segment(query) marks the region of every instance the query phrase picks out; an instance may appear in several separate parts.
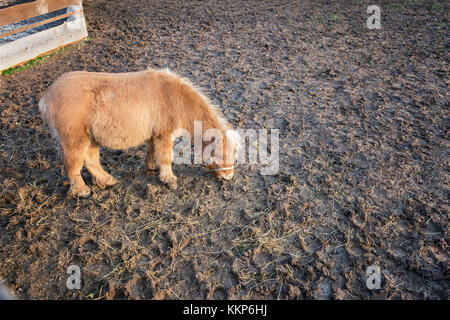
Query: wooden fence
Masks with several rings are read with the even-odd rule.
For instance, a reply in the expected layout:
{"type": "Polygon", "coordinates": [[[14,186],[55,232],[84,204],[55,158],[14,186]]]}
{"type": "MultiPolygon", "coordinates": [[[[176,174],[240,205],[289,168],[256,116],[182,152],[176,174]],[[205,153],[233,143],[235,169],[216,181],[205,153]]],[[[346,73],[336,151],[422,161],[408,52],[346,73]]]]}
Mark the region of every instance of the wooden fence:
{"type": "Polygon", "coordinates": [[[87,32],[82,6],[81,0],[37,0],[7,7],[0,10],[0,71],[19,65],[37,57],[51,52],[57,49],[86,38],[87,32]]]}

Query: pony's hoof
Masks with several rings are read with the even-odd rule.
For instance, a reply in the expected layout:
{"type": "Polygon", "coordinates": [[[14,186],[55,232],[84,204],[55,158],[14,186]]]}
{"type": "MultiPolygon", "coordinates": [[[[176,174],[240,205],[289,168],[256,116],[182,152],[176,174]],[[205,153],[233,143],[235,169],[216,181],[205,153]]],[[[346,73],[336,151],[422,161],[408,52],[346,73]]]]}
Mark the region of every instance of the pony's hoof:
{"type": "Polygon", "coordinates": [[[168,187],[173,190],[177,189],[177,178],[174,176],[171,177],[162,181],[163,183],[167,184],[168,187]]]}
{"type": "Polygon", "coordinates": [[[89,197],[91,195],[91,191],[88,187],[82,188],[75,188],[71,187],[68,192],[68,196],[76,198],[76,197],[85,198],[89,197]]]}
{"type": "Polygon", "coordinates": [[[107,187],[116,185],[118,182],[114,177],[110,176],[105,179],[94,179],[94,183],[101,188],[105,188],[107,187]]]}
{"type": "Polygon", "coordinates": [[[173,190],[176,190],[177,188],[177,182],[173,183],[168,184],[169,188],[173,190]]]}
{"type": "Polygon", "coordinates": [[[157,166],[156,163],[146,163],[146,168],[150,171],[155,171],[157,170],[157,166]]]}

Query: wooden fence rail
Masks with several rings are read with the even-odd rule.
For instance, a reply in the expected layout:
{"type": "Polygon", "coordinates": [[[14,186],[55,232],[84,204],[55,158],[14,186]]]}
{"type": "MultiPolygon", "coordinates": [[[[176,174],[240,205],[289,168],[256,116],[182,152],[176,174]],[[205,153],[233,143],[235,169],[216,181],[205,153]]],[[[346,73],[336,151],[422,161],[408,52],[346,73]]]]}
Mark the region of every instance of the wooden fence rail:
{"type": "Polygon", "coordinates": [[[13,23],[17,22],[62,9],[68,7],[72,5],[80,5],[82,0],[35,0],[37,1],[26,3],[21,4],[14,6],[8,7],[0,10],[0,27],[13,23]]]}

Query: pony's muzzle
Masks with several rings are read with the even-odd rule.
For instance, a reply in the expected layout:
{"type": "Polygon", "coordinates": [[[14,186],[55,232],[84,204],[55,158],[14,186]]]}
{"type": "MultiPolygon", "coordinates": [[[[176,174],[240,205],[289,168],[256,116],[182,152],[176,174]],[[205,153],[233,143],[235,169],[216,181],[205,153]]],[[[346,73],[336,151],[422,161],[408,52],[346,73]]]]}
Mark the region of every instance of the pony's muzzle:
{"type": "Polygon", "coordinates": [[[234,173],[230,173],[226,174],[215,174],[216,177],[221,180],[229,181],[233,179],[234,175],[234,173]]]}
{"type": "Polygon", "coordinates": [[[222,167],[214,168],[210,169],[218,179],[229,181],[233,179],[234,175],[234,166],[229,166],[231,167],[222,167]]]}
{"type": "Polygon", "coordinates": [[[225,175],[220,175],[221,178],[227,181],[229,181],[233,179],[234,175],[233,171],[232,173],[229,173],[225,175]]]}

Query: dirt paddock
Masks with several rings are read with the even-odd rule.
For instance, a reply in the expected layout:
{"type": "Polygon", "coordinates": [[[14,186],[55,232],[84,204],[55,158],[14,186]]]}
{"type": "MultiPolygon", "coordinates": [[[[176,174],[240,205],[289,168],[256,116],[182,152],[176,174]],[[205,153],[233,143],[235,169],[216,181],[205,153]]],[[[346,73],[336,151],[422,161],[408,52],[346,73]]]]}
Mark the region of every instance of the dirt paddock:
{"type": "MultiPolygon", "coordinates": [[[[89,41],[51,56],[43,63],[0,79],[0,276],[19,298],[37,299],[449,299],[449,92],[449,32],[448,5],[443,1],[377,1],[381,9],[381,30],[366,29],[367,1],[255,1],[219,0],[197,1],[84,1],[84,9],[88,21],[89,41]],[[42,92],[61,74],[74,70],[113,72],[137,71],[149,67],[167,67],[187,77],[204,89],[234,127],[280,129],[280,171],[274,176],[261,176],[257,165],[238,165],[234,182],[219,182],[198,165],[173,165],[180,186],[174,192],[159,182],[158,176],[145,172],[145,146],[124,151],[102,149],[102,164],[121,183],[105,190],[93,187],[93,195],[86,200],[66,198],[69,181],[61,176],[61,159],[48,130],[39,117],[37,102],[42,92]],[[366,268],[375,265],[381,268],[381,289],[369,290],[366,285],[366,268]],[[69,265],[81,267],[81,290],[69,290],[66,285],[69,265]]],[[[92,177],[83,170],[84,180],[92,187],[92,177]]]]}

